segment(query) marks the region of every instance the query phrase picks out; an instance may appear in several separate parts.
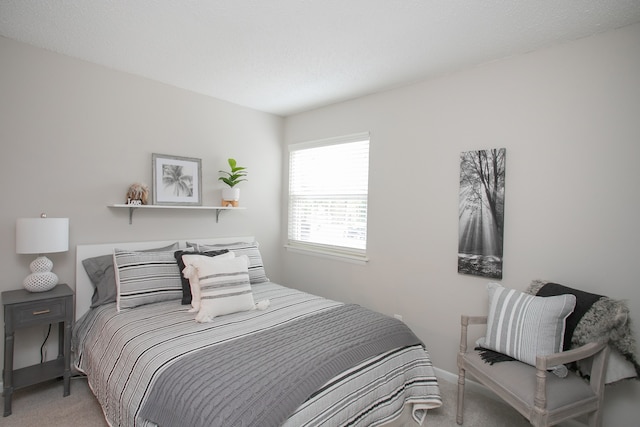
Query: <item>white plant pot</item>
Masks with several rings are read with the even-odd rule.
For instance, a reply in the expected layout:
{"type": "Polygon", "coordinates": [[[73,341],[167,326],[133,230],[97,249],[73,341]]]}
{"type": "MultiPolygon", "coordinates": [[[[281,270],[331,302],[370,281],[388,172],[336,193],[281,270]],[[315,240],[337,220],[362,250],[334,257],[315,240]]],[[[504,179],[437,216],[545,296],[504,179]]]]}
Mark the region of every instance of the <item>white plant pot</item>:
{"type": "Polygon", "coordinates": [[[227,188],[223,188],[222,193],[222,202],[223,206],[234,206],[234,207],[238,205],[238,201],[240,197],[240,189],[235,187],[231,187],[227,188]]]}
{"type": "Polygon", "coordinates": [[[222,198],[225,200],[231,200],[235,201],[239,200],[240,194],[240,189],[235,187],[230,187],[228,188],[224,188],[222,191],[222,198]]]}

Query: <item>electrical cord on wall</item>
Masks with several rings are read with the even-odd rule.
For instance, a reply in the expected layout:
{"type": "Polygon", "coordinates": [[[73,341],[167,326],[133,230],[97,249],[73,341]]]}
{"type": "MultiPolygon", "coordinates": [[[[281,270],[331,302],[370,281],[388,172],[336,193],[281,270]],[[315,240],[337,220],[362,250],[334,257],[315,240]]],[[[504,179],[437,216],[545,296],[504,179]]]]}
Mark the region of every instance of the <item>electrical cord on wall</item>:
{"type": "Polygon", "coordinates": [[[43,363],[44,361],[44,347],[47,341],[51,331],[51,324],[49,324],[47,333],[41,346],[40,350],[41,360],[40,358],[40,363],[43,363]]]}

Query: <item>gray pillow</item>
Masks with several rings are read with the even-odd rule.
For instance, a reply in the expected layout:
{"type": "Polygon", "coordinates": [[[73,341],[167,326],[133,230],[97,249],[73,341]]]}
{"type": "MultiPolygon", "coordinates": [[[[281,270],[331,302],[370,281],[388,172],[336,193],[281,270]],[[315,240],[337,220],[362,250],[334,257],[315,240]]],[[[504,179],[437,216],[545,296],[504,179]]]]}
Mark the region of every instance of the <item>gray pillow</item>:
{"type": "MultiPolygon", "coordinates": [[[[95,288],[92,297],[91,309],[101,305],[109,303],[116,302],[117,296],[117,291],[115,279],[115,274],[113,264],[113,254],[109,254],[85,259],[82,263],[85,270],[95,288]]],[[[149,249],[143,251],[165,251],[176,250],[179,246],[178,241],[168,246],[161,248],[149,249]]]]}

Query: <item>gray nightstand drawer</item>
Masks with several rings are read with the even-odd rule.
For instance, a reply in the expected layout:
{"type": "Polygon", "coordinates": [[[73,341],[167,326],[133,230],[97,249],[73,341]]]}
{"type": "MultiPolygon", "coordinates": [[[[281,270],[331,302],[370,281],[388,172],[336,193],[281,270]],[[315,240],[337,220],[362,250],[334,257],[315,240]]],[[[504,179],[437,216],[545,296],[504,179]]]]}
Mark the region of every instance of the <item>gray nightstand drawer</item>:
{"type": "Polygon", "coordinates": [[[42,324],[43,322],[52,323],[65,319],[66,312],[64,299],[58,299],[56,300],[51,300],[34,302],[16,305],[11,312],[14,327],[17,328],[29,326],[33,324],[42,324]]]}

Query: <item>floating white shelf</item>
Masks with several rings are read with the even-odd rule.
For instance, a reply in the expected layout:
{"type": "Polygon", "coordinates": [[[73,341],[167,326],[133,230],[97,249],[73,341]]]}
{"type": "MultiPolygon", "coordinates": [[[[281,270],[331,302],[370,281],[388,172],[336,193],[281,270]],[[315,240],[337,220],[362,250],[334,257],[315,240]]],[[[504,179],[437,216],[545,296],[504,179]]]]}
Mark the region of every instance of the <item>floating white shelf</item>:
{"type": "Polygon", "coordinates": [[[211,206],[195,206],[173,205],[141,205],[119,204],[112,204],[107,207],[114,208],[129,208],[129,224],[132,224],[133,211],[136,209],[166,209],[201,210],[215,210],[216,214],[216,222],[218,222],[221,211],[230,210],[243,210],[247,208],[243,207],[233,207],[211,206]]]}

